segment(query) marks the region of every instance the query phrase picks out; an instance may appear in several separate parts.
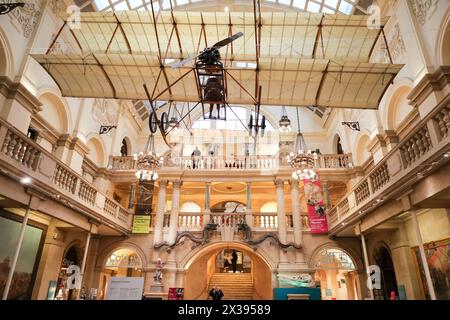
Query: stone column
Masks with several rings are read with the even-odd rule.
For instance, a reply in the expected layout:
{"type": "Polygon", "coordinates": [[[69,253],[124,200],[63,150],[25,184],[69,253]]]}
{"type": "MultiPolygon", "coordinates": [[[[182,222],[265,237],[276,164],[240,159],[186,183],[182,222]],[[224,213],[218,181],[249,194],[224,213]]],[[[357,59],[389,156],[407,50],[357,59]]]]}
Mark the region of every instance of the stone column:
{"type": "Polygon", "coordinates": [[[253,227],[253,215],[251,201],[251,182],[246,182],[246,192],[247,196],[246,215],[246,222],[249,227],[253,227]]]}
{"type": "MultiPolygon", "coordinates": [[[[363,233],[361,231],[361,239],[363,255],[365,268],[366,268],[366,276],[367,274],[366,280],[367,280],[365,284],[366,284],[369,285],[367,292],[367,297],[371,299],[373,299],[372,281],[371,280],[370,276],[369,263],[366,245],[365,237],[363,233]]],[[[364,284],[360,284],[363,286],[364,284]]]]}
{"type": "Polygon", "coordinates": [[[161,242],[162,238],[162,232],[164,219],[164,215],[166,199],[166,194],[167,180],[160,180],[159,183],[159,187],[158,200],[156,218],[155,226],[154,231],[154,244],[161,242]]]}
{"type": "Polygon", "coordinates": [[[419,248],[420,255],[420,259],[423,267],[431,300],[436,300],[436,296],[434,288],[432,281],[430,272],[425,253],[423,243],[419,226],[417,218],[417,215],[415,210],[410,210],[413,224],[413,228],[415,229],[415,232],[419,248]]]}
{"type": "MultiPolygon", "coordinates": [[[[284,196],[284,181],[281,179],[276,179],[275,183],[276,187],[277,205],[277,209],[278,231],[278,236],[281,243],[286,243],[286,218],[284,202],[285,201],[284,196]]],[[[280,263],[287,263],[287,256],[286,252],[282,249],[280,249],[280,263]]]]}
{"type": "Polygon", "coordinates": [[[168,241],[170,243],[174,243],[176,239],[178,227],[178,222],[180,203],[180,188],[182,184],[181,180],[174,180],[173,183],[172,206],[169,228],[168,241]]]}
{"type": "MultiPolygon", "coordinates": [[[[298,245],[302,245],[302,228],[300,207],[299,200],[298,181],[294,179],[290,181],[292,209],[293,228],[294,234],[294,242],[298,245]]],[[[304,255],[302,250],[296,250],[296,262],[305,263],[304,255]]]]}
{"type": "Polygon", "coordinates": [[[211,182],[209,181],[208,180],[205,184],[205,207],[203,217],[203,226],[207,225],[210,221],[210,200],[211,186],[211,182]]]}

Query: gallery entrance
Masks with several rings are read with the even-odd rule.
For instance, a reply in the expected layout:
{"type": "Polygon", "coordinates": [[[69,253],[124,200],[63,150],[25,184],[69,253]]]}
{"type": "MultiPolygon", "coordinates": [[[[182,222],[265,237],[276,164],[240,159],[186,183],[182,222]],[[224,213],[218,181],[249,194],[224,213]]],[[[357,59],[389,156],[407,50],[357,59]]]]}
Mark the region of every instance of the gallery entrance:
{"type": "Polygon", "coordinates": [[[269,266],[263,257],[258,253],[242,244],[236,243],[216,243],[205,248],[194,255],[186,265],[185,284],[185,299],[192,300],[204,300],[211,299],[209,292],[215,287],[219,287],[224,293],[223,300],[237,300],[272,299],[272,275],[269,266]],[[233,269],[233,261],[235,261],[235,273],[233,269]]]}
{"type": "Polygon", "coordinates": [[[398,296],[398,291],[395,273],[393,264],[391,256],[389,251],[384,245],[380,245],[375,251],[374,258],[376,265],[380,266],[381,276],[381,289],[374,289],[374,298],[378,300],[387,300],[391,299],[391,295],[398,296]]]}
{"type": "Polygon", "coordinates": [[[108,258],[104,266],[100,275],[99,288],[100,291],[97,294],[99,300],[107,299],[108,287],[109,282],[112,277],[142,277],[142,262],[138,254],[134,251],[130,249],[124,248],[114,250],[108,258]]]}
{"type": "Polygon", "coordinates": [[[359,282],[355,264],[354,261],[349,254],[342,250],[337,248],[324,248],[315,257],[315,267],[316,271],[315,276],[315,280],[320,283],[322,300],[359,300],[359,282]]]}

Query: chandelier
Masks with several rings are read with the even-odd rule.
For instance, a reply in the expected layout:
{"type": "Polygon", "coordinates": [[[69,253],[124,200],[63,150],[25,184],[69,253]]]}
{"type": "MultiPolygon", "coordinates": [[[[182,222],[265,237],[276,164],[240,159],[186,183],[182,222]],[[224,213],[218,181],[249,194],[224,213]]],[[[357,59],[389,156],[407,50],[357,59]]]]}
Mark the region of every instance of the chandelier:
{"type": "Polygon", "coordinates": [[[291,122],[287,114],[285,106],[283,106],[282,109],[282,113],[281,118],[279,121],[279,128],[280,132],[290,132],[291,130],[291,122]]]}
{"type": "Polygon", "coordinates": [[[292,178],[299,180],[309,179],[311,180],[317,177],[317,173],[313,170],[316,164],[318,157],[316,152],[312,151],[307,148],[306,143],[300,129],[300,125],[298,111],[298,106],[297,109],[298,131],[296,138],[294,152],[292,152],[288,155],[287,159],[289,163],[294,170],[292,178]]]}
{"type": "Polygon", "coordinates": [[[137,167],[136,177],[141,181],[154,181],[158,179],[158,175],[156,171],[159,167],[160,168],[163,162],[163,157],[155,153],[154,142],[154,138],[153,134],[150,134],[145,153],[143,152],[134,155],[134,159],[136,162],[136,169],[137,167]]]}

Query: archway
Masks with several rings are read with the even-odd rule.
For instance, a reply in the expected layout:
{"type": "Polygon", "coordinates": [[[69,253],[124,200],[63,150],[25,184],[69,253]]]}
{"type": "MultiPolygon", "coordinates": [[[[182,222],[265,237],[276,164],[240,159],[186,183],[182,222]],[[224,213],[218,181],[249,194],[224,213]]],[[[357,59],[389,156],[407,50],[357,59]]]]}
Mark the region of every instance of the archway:
{"type": "Polygon", "coordinates": [[[106,153],[102,140],[96,136],[92,136],[89,140],[88,139],[87,146],[89,150],[87,157],[91,160],[100,168],[105,167],[106,163],[106,153]]]}
{"type": "Polygon", "coordinates": [[[410,91],[411,91],[411,87],[404,85],[405,86],[398,87],[395,91],[391,97],[389,101],[387,117],[387,128],[397,130],[401,125],[403,120],[407,117],[409,113],[415,109],[409,104],[407,97],[410,91]]]}
{"type": "Polygon", "coordinates": [[[379,266],[381,273],[381,289],[374,289],[374,298],[380,300],[389,300],[393,291],[396,296],[398,296],[398,291],[395,272],[393,262],[390,253],[388,249],[384,244],[380,244],[374,251],[374,258],[375,264],[379,266]]]}
{"type": "Polygon", "coordinates": [[[75,290],[73,289],[68,289],[68,285],[67,281],[69,275],[67,271],[71,265],[80,266],[81,264],[81,259],[82,255],[81,248],[79,243],[74,243],[68,248],[64,255],[61,265],[60,271],[58,277],[56,288],[56,293],[55,300],[71,300],[76,299],[75,290]]]}
{"type": "Polygon", "coordinates": [[[353,258],[345,251],[339,248],[330,247],[326,247],[319,250],[314,257],[313,262],[315,271],[315,280],[320,283],[322,300],[357,300],[359,297],[359,283],[356,265],[353,258]]]}
{"type": "Polygon", "coordinates": [[[242,243],[232,242],[220,242],[208,246],[188,257],[184,265],[186,271],[184,279],[185,299],[206,300],[209,298],[208,294],[214,286],[220,287],[224,294],[223,300],[234,299],[244,300],[261,299],[272,299],[272,274],[270,265],[265,257],[259,251],[255,251],[242,243]],[[227,254],[231,254],[235,249],[237,256],[237,264],[236,273],[234,273],[231,266],[226,267],[227,254]]]}
{"type": "Polygon", "coordinates": [[[437,43],[441,43],[440,48],[438,48],[437,53],[441,55],[440,60],[442,65],[450,65],[450,12],[450,8],[448,8],[446,16],[447,17],[443,23],[444,23],[445,27],[441,29],[442,38],[438,39],[437,43]]]}
{"type": "Polygon", "coordinates": [[[69,113],[62,99],[54,93],[46,91],[46,92],[41,93],[38,97],[42,104],[42,111],[39,112],[39,115],[53,127],[57,132],[61,134],[68,133],[70,130],[70,126],[69,113]]]}
{"type": "Polygon", "coordinates": [[[142,269],[143,267],[143,263],[141,258],[139,254],[133,250],[128,248],[120,248],[113,251],[108,257],[102,268],[100,275],[98,299],[102,300],[107,298],[108,287],[109,281],[112,277],[143,277],[142,269]]]}
{"type": "Polygon", "coordinates": [[[368,150],[367,147],[369,143],[370,139],[369,135],[365,133],[362,133],[356,141],[356,146],[354,154],[355,156],[355,164],[359,166],[363,165],[371,156],[371,154],[368,150]]]}

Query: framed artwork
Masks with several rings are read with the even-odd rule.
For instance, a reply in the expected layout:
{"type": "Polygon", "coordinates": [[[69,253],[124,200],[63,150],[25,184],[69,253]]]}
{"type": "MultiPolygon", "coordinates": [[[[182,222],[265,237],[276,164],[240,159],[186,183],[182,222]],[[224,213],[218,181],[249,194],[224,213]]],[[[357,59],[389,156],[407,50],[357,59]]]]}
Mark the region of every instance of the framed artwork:
{"type": "MultiPolygon", "coordinates": [[[[30,221],[25,229],[25,233],[9,292],[8,297],[9,300],[22,300],[31,299],[31,293],[33,288],[35,276],[37,272],[39,259],[41,252],[45,235],[44,228],[30,221]]],[[[3,294],[11,263],[15,250],[20,231],[22,218],[0,209],[0,294],[3,294]]]]}
{"type": "MultiPolygon", "coordinates": [[[[425,253],[437,299],[440,300],[450,300],[450,274],[449,263],[450,243],[450,239],[439,241],[424,244],[425,253]]],[[[423,297],[429,301],[430,296],[424,270],[421,262],[419,248],[418,246],[412,248],[413,254],[420,283],[423,293],[423,297]]]]}

